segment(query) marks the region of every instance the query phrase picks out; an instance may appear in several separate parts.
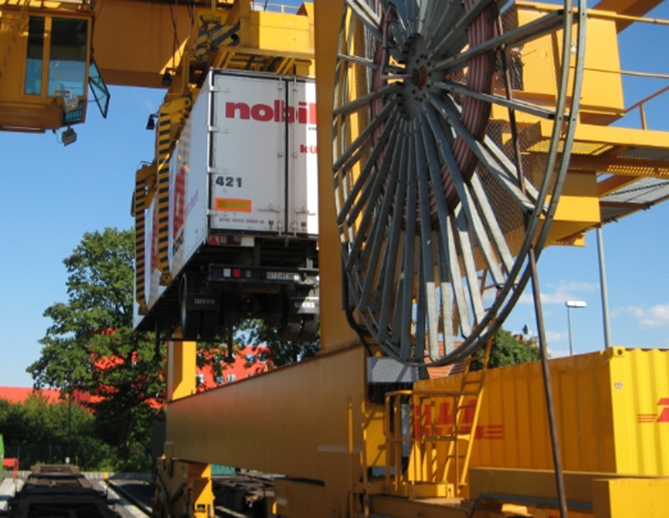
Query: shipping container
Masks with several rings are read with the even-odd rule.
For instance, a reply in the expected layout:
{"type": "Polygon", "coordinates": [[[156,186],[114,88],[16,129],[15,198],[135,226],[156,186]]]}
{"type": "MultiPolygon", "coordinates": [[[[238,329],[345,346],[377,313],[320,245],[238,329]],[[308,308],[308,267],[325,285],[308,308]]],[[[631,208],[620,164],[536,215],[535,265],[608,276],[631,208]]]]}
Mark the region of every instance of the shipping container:
{"type": "MultiPolygon", "coordinates": [[[[550,366],[563,468],[568,471],[607,472],[612,473],[669,476],[669,350],[655,349],[630,349],[615,347],[602,351],[550,360],[550,366]]],[[[489,370],[483,393],[470,466],[535,469],[552,469],[553,465],[540,362],[489,370]]],[[[462,374],[416,383],[416,390],[459,390],[462,374]]],[[[453,423],[451,403],[444,400],[436,423],[447,428],[453,423]]]]}
{"type": "Polygon", "coordinates": [[[146,279],[147,315],[139,315],[137,304],[135,324],[138,329],[152,329],[156,322],[179,324],[185,339],[213,340],[222,327],[230,329],[238,320],[249,317],[265,319],[280,329],[287,340],[310,340],[315,337],[318,325],[318,211],[315,84],[308,78],[251,72],[242,73],[225,70],[214,70],[209,73],[171,155],[169,167],[169,271],[172,283],[163,286],[157,259],[157,195],[146,211],[145,244],[148,274],[146,279]]]}

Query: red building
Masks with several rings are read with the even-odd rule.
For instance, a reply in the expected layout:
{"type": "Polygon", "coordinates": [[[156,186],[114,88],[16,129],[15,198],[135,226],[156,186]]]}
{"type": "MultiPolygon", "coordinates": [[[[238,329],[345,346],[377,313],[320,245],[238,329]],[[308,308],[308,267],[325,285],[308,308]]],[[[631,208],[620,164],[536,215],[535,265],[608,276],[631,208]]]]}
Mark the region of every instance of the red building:
{"type": "Polygon", "coordinates": [[[202,391],[238,381],[273,369],[274,367],[269,357],[269,348],[265,346],[248,346],[238,349],[234,355],[234,361],[230,363],[224,362],[221,363],[222,371],[219,376],[211,366],[199,368],[197,373],[198,381],[198,390],[202,391]]]}
{"type": "MultiPolygon", "coordinates": [[[[233,363],[221,362],[221,373],[217,374],[211,366],[206,366],[197,370],[198,390],[203,391],[250,377],[273,369],[274,367],[269,357],[269,348],[265,346],[247,346],[236,350],[233,363]]],[[[12,403],[24,403],[33,392],[51,404],[61,401],[61,391],[56,389],[46,389],[36,390],[24,387],[0,387],[0,399],[4,399],[12,403]]],[[[83,405],[100,402],[105,396],[92,396],[88,392],[74,391],[74,402],[83,405]]],[[[110,368],[124,362],[119,358],[96,358],[95,363],[96,367],[103,369],[110,368]]],[[[159,408],[163,404],[155,400],[148,402],[155,408],[159,408]]]]}
{"type": "MultiPolygon", "coordinates": [[[[32,388],[20,387],[0,387],[0,398],[8,401],[13,404],[25,402],[31,394],[35,394],[39,397],[45,398],[47,402],[51,404],[61,401],[61,391],[54,389],[44,389],[36,390],[32,388]]],[[[91,397],[89,394],[78,391],[74,391],[74,402],[81,404],[89,402],[91,397]]]]}

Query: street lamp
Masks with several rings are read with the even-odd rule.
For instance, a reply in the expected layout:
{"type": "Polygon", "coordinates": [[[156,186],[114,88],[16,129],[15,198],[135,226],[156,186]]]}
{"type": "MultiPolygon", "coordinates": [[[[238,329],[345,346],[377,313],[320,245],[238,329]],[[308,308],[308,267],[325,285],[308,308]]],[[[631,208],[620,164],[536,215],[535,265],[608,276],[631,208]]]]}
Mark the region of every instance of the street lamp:
{"type": "Polygon", "coordinates": [[[580,301],[569,300],[564,303],[566,304],[568,315],[569,339],[570,356],[573,355],[573,343],[572,334],[571,313],[571,308],[586,308],[587,306],[586,302],[580,301]]]}

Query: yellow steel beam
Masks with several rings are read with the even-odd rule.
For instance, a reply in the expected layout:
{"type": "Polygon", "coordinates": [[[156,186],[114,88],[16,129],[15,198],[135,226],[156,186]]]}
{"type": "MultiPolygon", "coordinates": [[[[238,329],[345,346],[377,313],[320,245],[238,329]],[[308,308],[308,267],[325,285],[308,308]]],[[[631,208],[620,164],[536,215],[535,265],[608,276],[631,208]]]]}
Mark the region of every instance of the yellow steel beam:
{"type": "Polygon", "coordinates": [[[624,176],[613,176],[601,181],[597,183],[597,187],[598,195],[600,198],[604,196],[622,188],[637,180],[638,179],[634,177],[624,176]]]}
{"type": "MultiPolygon", "coordinates": [[[[579,144],[597,144],[611,148],[619,146],[624,147],[634,147],[642,149],[657,150],[664,150],[669,149],[669,132],[652,130],[647,130],[619,127],[603,126],[587,124],[578,124],[575,133],[575,147],[574,152],[578,154],[578,148],[579,144]]],[[[552,126],[542,121],[540,124],[542,138],[550,138],[552,126]]]]}
{"type": "Polygon", "coordinates": [[[357,400],[365,388],[365,352],[359,347],[310,360],[205,392],[194,397],[172,401],[168,406],[167,438],[175,444],[174,456],[183,459],[249,468],[272,473],[283,473],[315,480],[323,480],[328,467],[326,459],[339,456],[346,461],[348,438],[347,420],[348,396],[353,394],[357,400]]]}
{"type": "Polygon", "coordinates": [[[328,349],[349,341],[357,340],[357,336],[349,326],[342,305],[341,247],[335,213],[332,168],[333,161],[332,150],[332,118],[335,77],[336,43],[338,39],[339,24],[332,21],[340,19],[344,0],[316,0],[315,21],[316,79],[318,98],[317,112],[318,122],[319,212],[319,261],[321,285],[320,291],[321,327],[321,348],[328,349]]]}
{"type": "MultiPolygon", "coordinates": [[[[481,498],[528,505],[539,505],[551,507],[557,505],[557,495],[554,472],[550,470],[487,468],[470,468],[470,499],[481,498]]],[[[592,512],[593,506],[594,486],[597,481],[607,481],[610,488],[623,487],[627,483],[636,488],[644,486],[658,491],[662,489],[666,490],[669,479],[646,476],[610,473],[580,472],[564,472],[565,489],[570,510],[592,512]]],[[[610,514],[610,518],[634,516],[666,516],[669,508],[665,507],[663,515],[640,515],[610,514]]],[[[604,507],[606,490],[599,487],[597,498],[600,502],[600,508],[604,507]]],[[[634,492],[626,491],[624,495],[632,500],[634,492]]],[[[614,506],[618,504],[614,499],[610,499],[614,506]]],[[[640,497],[650,493],[639,492],[640,497]]],[[[594,518],[600,518],[597,513],[594,518]]]]}
{"type": "MultiPolygon", "coordinates": [[[[160,87],[163,73],[168,69],[174,70],[196,42],[199,18],[202,14],[211,17],[211,9],[196,9],[193,13],[188,5],[181,3],[169,5],[162,3],[139,2],[131,0],[115,0],[104,2],[98,2],[95,7],[96,24],[93,42],[96,60],[107,83],[134,86],[160,87]]],[[[311,61],[313,54],[313,25],[311,8],[305,8],[295,13],[278,13],[251,10],[249,0],[237,0],[230,11],[230,16],[224,16],[226,24],[240,23],[239,46],[234,47],[234,52],[257,55],[274,55],[311,61]]],[[[233,2],[218,2],[220,7],[233,2]]]]}
{"type": "Polygon", "coordinates": [[[648,177],[669,178],[669,160],[638,159],[625,157],[607,156],[573,155],[570,162],[569,169],[580,171],[595,171],[599,173],[607,173],[624,176],[639,177],[648,177]]]}
{"type": "MultiPolygon", "coordinates": [[[[611,11],[628,16],[642,16],[661,3],[663,0],[602,0],[594,6],[595,10],[611,11]]],[[[617,32],[620,32],[629,26],[632,22],[628,20],[621,19],[616,22],[616,26],[617,32]]]]}
{"type": "Polygon", "coordinates": [[[669,503],[667,499],[669,492],[669,479],[617,479],[593,480],[592,485],[594,518],[669,518],[669,503]]]}
{"type": "MultiPolygon", "coordinates": [[[[471,516],[471,507],[466,507],[462,505],[460,499],[451,499],[441,498],[418,500],[413,500],[381,495],[370,495],[370,512],[378,516],[391,516],[401,518],[407,517],[436,518],[467,518],[471,516]]],[[[482,515],[473,515],[478,517],[482,515]]]]}
{"type": "Polygon", "coordinates": [[[327,493],[324,486],[298,480],[276,479],[274,485],[274,489],[276,501],[276,511],[272,514],[287,517],[330,518],[334,516],[340,516],[342,513],[337,502],[328,502],[327,493]]]}
{"type": "Polygon", "coordinates": [[[361,346],[321,355],[307,361],[168,403],[167,440],[174,444],[173,457],[198,462],[207,462],[282,474],[324,483],[328,504],[346,509],[350,486],[361,479],[360,456],[364,446],[369,466],[384,464],[382,407],[364,402],[366,391],[366,353],[361,346]],[[366,439],[363,443],[363,426],[366,439]]]}
{"type": "Polygon", "coordinates": [[[182,3],[154,3],[125,0],[96,2],[95,9],[96,24],[93,39],[95,57],[106,83],[133,86],[160,87],[162,75],[166,68],[176,66],[184,50],[183,45],[191,31],[191,18],[188,6],[182,3]]]}

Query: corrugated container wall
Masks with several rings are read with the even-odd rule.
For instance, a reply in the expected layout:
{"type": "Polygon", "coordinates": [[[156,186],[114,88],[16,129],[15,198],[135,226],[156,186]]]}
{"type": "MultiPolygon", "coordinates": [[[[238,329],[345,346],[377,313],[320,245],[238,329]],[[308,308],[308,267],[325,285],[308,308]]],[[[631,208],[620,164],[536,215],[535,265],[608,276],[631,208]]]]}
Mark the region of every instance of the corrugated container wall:
{"type": "MultiPolygon", "coordinates": [[[[669,350],[628,349],[615,347],[604,351],[551,360],[550,364],[564,470],[587,471],[669,476],[669,350]]],[[[470,466],[540,469],[553,469],[540,364],[536,362],[511,367],[491,369],[488,373],[470,466]]],[[[416,384],[416,390],[459,390],[461,374],[435,380],[427,380],[416,384]]]]}

